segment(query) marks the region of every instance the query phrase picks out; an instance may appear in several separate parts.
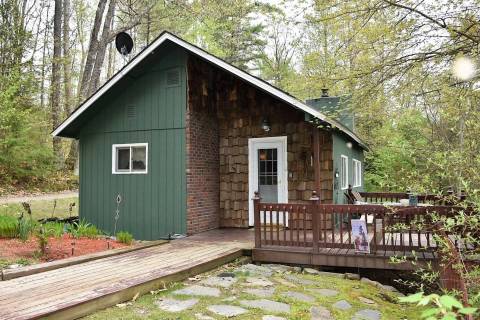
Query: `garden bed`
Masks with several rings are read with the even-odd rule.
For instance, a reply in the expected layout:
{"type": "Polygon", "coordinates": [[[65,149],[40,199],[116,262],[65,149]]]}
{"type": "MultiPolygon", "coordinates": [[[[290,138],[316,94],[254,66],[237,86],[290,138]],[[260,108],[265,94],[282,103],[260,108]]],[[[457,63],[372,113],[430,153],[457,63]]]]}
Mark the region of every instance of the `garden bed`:
{"type": "MultiPolygon", "coordinates": [[[[73,256],[78,256],[110,249],[118,248],[127,246],[127,245],[113,240],[109,240],[105,237],[91,238],[84,237],[77,239],[72,238],[70,235],[66,234],[59,238],[53,237],[49,237],[46,255],[38,258],[41,261],[50,261],[62,259],[73,256]]],[[[37,256],[39,251],[37,238],[31,237],[30,239],[24,242],[18,239],[0,239],[0,258],[12,259],[31,258],[37,256]]]]}
{"type": "Polygon", "coordinates": [[[19,239],[0,239],[0,259],[3,265],[14,264],[26,265],[31,264],[58,260],[75,256],[80,256],[112,249],[127,247],[128,245],[103,237],[87,238],[89,237],[81,237],[77,239],[72,238],[70,234],[65,234],[60,237],[49,237],[48,242],[47,249],[44,255],[40,254],[38,240],[36,237],[31,237],[25,242],[19,239]]]}

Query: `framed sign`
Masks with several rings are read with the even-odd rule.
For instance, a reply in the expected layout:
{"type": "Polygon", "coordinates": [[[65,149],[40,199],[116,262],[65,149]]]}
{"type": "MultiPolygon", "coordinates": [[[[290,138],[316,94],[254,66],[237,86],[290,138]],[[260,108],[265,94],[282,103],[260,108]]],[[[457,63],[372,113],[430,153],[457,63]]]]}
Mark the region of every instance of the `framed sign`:
{"type": "Polygon", "coordinates": [[[365,221],[360,219],[353,219],[351,220],[352,232],[352,236],[354,243],[355,248],[355,252],[360,253],[370,253],[369,241],[368,234],[367,226],[365,221]]]}

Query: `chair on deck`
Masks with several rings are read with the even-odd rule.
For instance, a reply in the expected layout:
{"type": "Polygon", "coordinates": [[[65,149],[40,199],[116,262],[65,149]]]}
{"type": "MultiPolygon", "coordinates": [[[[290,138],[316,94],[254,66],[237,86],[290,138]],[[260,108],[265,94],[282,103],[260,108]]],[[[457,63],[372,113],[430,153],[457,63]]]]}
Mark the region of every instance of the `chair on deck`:
{"type": "Polygon", "coordinates": [[[363,204],[367,204],[365,200],[360,194],[358,191],[355,191],[353,190],[351,185],[349,185],[349,187],[345,193],[346,199],[347,197],[348,204],[353,204],[358,203],[363,204]]]}

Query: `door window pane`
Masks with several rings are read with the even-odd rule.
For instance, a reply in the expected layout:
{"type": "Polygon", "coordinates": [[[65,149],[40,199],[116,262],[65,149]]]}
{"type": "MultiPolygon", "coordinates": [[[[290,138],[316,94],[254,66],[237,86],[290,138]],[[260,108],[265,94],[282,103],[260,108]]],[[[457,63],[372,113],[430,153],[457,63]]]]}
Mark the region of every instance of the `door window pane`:
{"type": "Polygon", "coordinates": [[[262,202],[273,203],[278,202],[278,183],[277,170],[278,166],[277,159],[277,148],[273,149],[258,149],[258,177],[259,185],[258,189],[262,198],[262,202]]]}

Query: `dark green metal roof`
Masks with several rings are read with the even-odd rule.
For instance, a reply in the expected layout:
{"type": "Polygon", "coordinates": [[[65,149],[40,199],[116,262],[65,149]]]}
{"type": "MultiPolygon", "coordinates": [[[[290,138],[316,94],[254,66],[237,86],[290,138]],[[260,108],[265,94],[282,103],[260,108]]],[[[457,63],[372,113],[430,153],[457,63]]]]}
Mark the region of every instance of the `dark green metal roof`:
{"type": "Polygon", "coordinates": [[[338,121],[352,131],[355,131],[354,115],[351,109],[350,105],[350,101],[351,97],[347,95],[342,96],[330,96],[311,99],[306,100],[306,104],[310,106],[329,117],[334,119],[338,121]]]}

